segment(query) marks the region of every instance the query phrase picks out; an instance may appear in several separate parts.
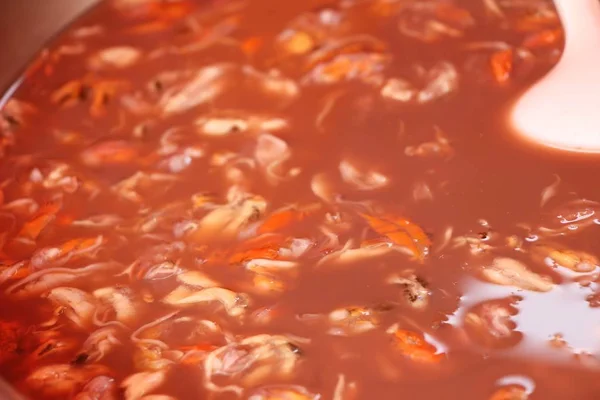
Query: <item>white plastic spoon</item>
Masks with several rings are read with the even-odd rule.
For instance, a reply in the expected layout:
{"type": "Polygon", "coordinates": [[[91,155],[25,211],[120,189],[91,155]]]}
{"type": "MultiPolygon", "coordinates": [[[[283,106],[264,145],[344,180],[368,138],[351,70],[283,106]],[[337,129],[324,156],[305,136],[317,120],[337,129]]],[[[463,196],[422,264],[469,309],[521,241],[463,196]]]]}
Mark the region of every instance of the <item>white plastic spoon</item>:
{"type": "Polygon", "coordinates": [[[512,122],[515,129],[527,139],[546,146],[574,152],[600,153],[600,0],[554,0],[563,25],[565,34],[565,48],[561,59],[552,71],[529,90],[517,102],[512,112],[512,122]]]}

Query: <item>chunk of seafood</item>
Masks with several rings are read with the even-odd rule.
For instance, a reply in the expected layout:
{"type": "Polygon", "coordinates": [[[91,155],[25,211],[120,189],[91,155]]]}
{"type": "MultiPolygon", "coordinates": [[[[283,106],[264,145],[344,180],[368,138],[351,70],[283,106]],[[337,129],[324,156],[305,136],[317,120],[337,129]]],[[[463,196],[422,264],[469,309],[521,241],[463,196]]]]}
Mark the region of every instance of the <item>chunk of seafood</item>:
{"type": "Polygon", "coordinates": [[[115,381],[116,380],[108,376],[97,376],[87,383],[83,388],[74,398],[74,400],[117,400],[117,386],[115,381]]]}
{"type": "Polygon", "coordinates": [[[306,85],[311,84],[319,84],[321,85],[338,83],[346,81],[355,80],[369,84],[378,85],[383,81],[383,72],[392,59],[389,55],[376,53],[355,53],[353,54],[342,54],[338,55],[331,60],[318,64],[303,78],[302,83],[306,85]]]}
{"type": "Polygon", "coordinates": [[[247,295],[241,293],[237,293],[227,289],[216,287],[208,288],[197,290],[180,287],[167,295],[162,301],[167,304],[175,306],[188,306],[206,303],[217,303],[221,305],[230,316],[234,317],[239,316],[244,313],[249,301],[247,295]]]}
{"type": "Polygon", "coordinates": [[[75,392],[87,382],[91,379],[100,375],[107,375],[109,372],[106,367],[99,365],[94,365],[76,366],[69,364],[54,364],[40,367],[31,372],[26,379],[26,382],[30,388],[44,396],[67,396],[75,392]]]}
{"type": "Polygon", "coordinates": [[[118,328],[111,326],[107,326],[92,332],[83,344],[76,358],[79,359],[85,360],[85,363],[95,363],[102,359],[112,350],[122,344],[121,340],[118,337],[118,328]]]}
{"type": "MultiPolygon", "coordinates": [[[[27,361],[33,363],[38,363],[46,358],[53,359],[70,354],[79,345],[75,339],[70,337],[66,337],[55,330],[48,330],[35,333],[32,340],[35,342],[40,343],[27,357],[27,361]]],[[[22,337],[17,340],[23,341],[22,337]]],[[[0,361],[2,360],[0,355],[0,361]]]]}
{"type": "Polygon", "coordinates": [[[446,39],[450,39],[462,37],[467,29],[474,25],[475,21],[473,17],[468,10],[459,7],[452,2],[444,1],[424,1],[422,2],[412,3],[401,12],[398,24],[399,31],[404,35],[410,38],[429,43],[437,42],[446,39]]]}
{"type": "Polygon", "coordinates": [[[422,310],[428,306],[431,293],[425,280],[414,273],[410,272],[399,275],[390,276],[387,280],[388,283],[401,287],[403,297],[406,304],[413,309],[422,310]]]}
{"type": "Polygon", "coordinates": [[[115,184],[111,189],[119,196],[135,203],[141,203],[144,199],[144,194],[160,192],[161,191],[167,191],[172,185],[178,181],[177,177],[171,174],[155,173],[147,173],[139,171],[129,177],[115,184]]]}
{"type": "Polygon", "coordinates": [[[352,336],[376,329],[379,323],[376,313],[372,309],[364,307],[345,307],[330,312],[328,317],[331,327],[328,331],[331,335],[340,336],[352,336]]]}
{"type": "Polygon", "coordinates": [[[339,165],[339,170],[343,181],[356,189],[366,191],[378,189],[385,187],[389,182],[389,178],[379,172],[372,170],[362,170],[355,164],[348,160],[342,160],[339,165]]]}
{"type": "Polygon", "coordinates": [[[399,78],[392,78],[387,81],[380,91],[382,97],[402,103],[427,104],[436,101],[457,91],[459,86],[459,74],[453,64],[444,61],[436,64],[428,70],[419,70],[417,77],[417,83],[413,83],[407,79],[399,78]]]}
{"type": "Polygon", "coordinates": [[[435,126],[435,136],[433,140],[427,141],[417,145],[406,146],[404,154],[410,157],[445,157],[449,158],[455,153],[448,138],[441,129],[435,126]]]}
{"type": "Polygon", "coordinates": [[[402,329],[398,329],[393,332],[395,341],[394,342],[395,346],[402,355],[407,358],[418,363],[423,363],[427,364],[432,363],[438,363],[442,361],[444,357],[443,353],[439,352],[435,346],[427,341],[423,334],[416,332],[402,329]]]}
{"type": "Polygon", "coordinates": [[[301,386],[297,386],[289,385],[291,386],[277,385],[268,385],[270,386],[265,386],[252,391],[248,396],[248,400],[319,400],[322,395],[309,392],[308,390],[301,386]]]}
{"type": "Polygon", "coordinates": [[[125,400],[141,400],[145,396],[158,389],[165,381],[168,372],[164,371],[148,372],[139,372],[129,376],[122,382],[121,386],[124,390],[125,400]]]}
{"type": "Polygon", "coordinates": [[[122,69],[130,67],[137,63],[142,56],[141,51],[131,46],[115,46],[100,50],[88,59],[88,64],[91,69],[99,70],[106,69],[122,69]]]}
{"type": "Polygon", "coordinates": [[[86,329],[90,328],[97,308],[96,302],[93,296],[84,291],[71,287],[60,287],[52,289],[46,297],[62,310],[61,314],[64,315],[76,325],[81,328],[86,329]]]}
{"type": "Polygon", "coordinates": [[[291,156],[291,151],[287,143],[283,140],[271,134],[263,134],[258,137],[254,156],[259,165],[264,171],[269,181],[276,184],[279,180],[285,179],[287,174],[289,176],[290,171],[284,172],[283,169],[284,164],[291,156]]]}
{"type": "Polygon", "coordinates": [[[550,277],[540,275],[528,269],[526,265],[519,261],[511,258],[502,257],[498,257],[493,260],[491,265],[483,267],[481,271],[484,278],[489,281],[496,284],[506,286],[512,286],[519,289],[541,292],[548,292],[554,287],[554,283],[550,277]]]}
{"type": "Polygon", "coordinates": [[[188,81],[167,90],[163,95],[158,105],[165,115],[171,115],[185,112],[213,100],[232,84],[231,77],[235,75],[237,68],[232,64],[223,63],[202,67],[195,72],[188,81]]]}
{"type": "Polygon", "coordinates": [[[80,159],[83,164],[91,168],[103,168],[111,166],[128,165],[135,165],[139,159],[140,153],[137,145],[123,140],[113,140],[109,141],[103,141],[92,145],[88,147],[80,153],[80,159]]]}
{"type": "Polygon", "coordinates": [[[279,379],[292,377],[296,367],[300,360],[302,352],[294,340],[284,336],[263,334],[246,338],[219,348],[210,353],[204,360],[204,383],[206,387],[217,392],[234,392],[239,394],[243,391],[243,387],[253,387],[269,378],[278,377],[279,379]],[[218,376],[233,379],[235,383],[215,383],[213,379],[218,376]]]}
{"type": "Polygon", "coordinates": [[[102,307],[110,307],[115,314],[116,320],[126,325],[128,325],[134,322],[136,317],[136,309],[139,309],[139,303],[137,307],[133,299],[134,297],[133,291],[127,287],[108,287],[97,289],[93,292],[93,296],[97,298],[102,307]]]}
{"type": "Polygon", "coordinates": [[[579,273],[588,273],[597,269],[600,264],[597,257],[585,252],[567,249],[562,246],[541,244],[533,246],[532,251],[535,256],[542,258],[544,262],[554,267],[558,266],[566,268],[579,273]]]}
{"type": "Polygon", "coordinates": [[[222,238],[224,239],[229,238],[236,237],[239,233],[247,224],[256,220],[263,214],[266,209],[266,200],[257,196],[248,198],[215,208],[202,218],[187,236],[191,239],[197,241],[222,238]]]}
{"type": "Polygon", "coordinates": [[[522,334],[516,331],[516,325],[512,318],[518,311],[511,303],[501,300],[490,300],[476,306],[466,314],[464,321],[466,328],[472,339],[481,344],[491,347],[508,347],[516,345],[522,339],[522,334]]]}
{"type": "Polygon", "coordinates": [[[376,258],[392,251],[393,251],[389,243],[379,243],[371,244],[357,248],[352,248],[350,241],[341,249],[328,254],[321,258],[317,264],[318,266],[330,264],[333,265],[343,265],[355,263],[376,258]]]}
{"type": "Polygon", "coordinates": [[[240,110],[222,110],[217,112],[213,112],[203,116],[195,120],[195,124],[198,129],[198,133],[212,137],[220,137],[238,133],[251,132],[275,132],[283,130],[289,127],[289,123],[285,118],[274,115],[255,113],[250,113],[240,110]]]}
{"type": "Polygon", "coordinates": [[[105,242],[104,236],[100,235],[94,238],[86,238],[74,239],[67,241],[56,247],[45,247],[35,251],[30,260],[31,267],[35,270],[57,267],[61,267],[70,261],[82,257],[86,257],[93,258],[105,242]]]}
{"type": "Polygon", "coordinates": [[[527,400],[530,398],[529,394],[525,388],[521,386],[515,385],[510,385],[512,386],[507,386],[500,388],[493,393],[489,399],[490,400],[527,400]]]}
{"type": "MultiPolygon", "coordinates": [[[[4,363],[17,357],[17,350],[21,340],[21,338],[25,333],[26,329],[22,325],[17,322],[0,320],[0,363],[4,363]]],[[[35,350],[34,353],[38,353],[35,350]]]]}
{"type": "Polygon", "coordinates": [[[14,284],[8,287],[4,292],[8,295],[23,298],[38,296],[55,288],[92,276],[99,272],[105,272],[114,271],[123,265],[115,262],[102,262],[89,265],[85,267],[73,269],[67,268],[51,268],[35,272],[18,281],[14,284]]]}

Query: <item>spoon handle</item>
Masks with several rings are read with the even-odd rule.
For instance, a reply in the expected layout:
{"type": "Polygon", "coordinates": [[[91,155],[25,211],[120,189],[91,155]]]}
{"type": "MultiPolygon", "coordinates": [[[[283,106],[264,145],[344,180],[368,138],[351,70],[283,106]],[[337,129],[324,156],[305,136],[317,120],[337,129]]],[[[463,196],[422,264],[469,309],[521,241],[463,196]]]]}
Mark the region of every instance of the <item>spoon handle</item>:
{"type": "Polygon", "coordinates": [[[596,0],[555,0],[555,5],[561,18],[565,33],[565,57],[569,54],[577,54],[580,59],[582,52],[589,51],[600,55],[600,1],[596,0]]]}

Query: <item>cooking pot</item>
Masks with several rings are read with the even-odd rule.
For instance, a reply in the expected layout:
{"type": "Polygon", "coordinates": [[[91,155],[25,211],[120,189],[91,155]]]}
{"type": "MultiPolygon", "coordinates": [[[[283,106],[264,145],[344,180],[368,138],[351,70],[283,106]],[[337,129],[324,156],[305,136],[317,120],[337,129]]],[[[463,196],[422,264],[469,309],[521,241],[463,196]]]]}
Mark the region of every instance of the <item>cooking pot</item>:
{"type": "Polygon", "coordinates": [[[5,94],[30,59],[43,47],[46,42],[75,18],[99,0],[14,0],[0,2],[0,49],[2,49],[2,63],[0,67],[0,93],[5,94]]]}
{"type": "MultiPolygon", "coordinates": [[[[0,68],[0,106],[2,102],[2,98],[11,93],[11,85],[18,86],[18,78],[23,69],[48,41],[79,15],[101,0],[14,0],[10,1],[0,2],[0,47],[3,51],[3,62],[0,68]]],[[[0,400],[22,400],[25,399],[0,378],[0,400]]]]}
{"type": "MultiPolygon", "coordinates": [[[[0,2],[0,49],[2,49],[2,63],[0,67],[0,99],[11,93],[12,84],[17,85],[19,75],[30,61],[50,39],[79,15],[99,0],[12,0],[0,2]]],[[[23,400],[23,398],[4,381],[0,378],[0,400],[23,400]]]]}

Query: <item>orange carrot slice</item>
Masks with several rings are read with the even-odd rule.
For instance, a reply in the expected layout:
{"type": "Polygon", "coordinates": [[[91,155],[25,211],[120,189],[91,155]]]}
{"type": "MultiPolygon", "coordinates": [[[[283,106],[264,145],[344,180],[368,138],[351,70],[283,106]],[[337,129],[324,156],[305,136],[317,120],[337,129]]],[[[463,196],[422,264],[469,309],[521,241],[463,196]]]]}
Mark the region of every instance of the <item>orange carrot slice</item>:
{"type": "Polygon", "coordinates": [[[563,37],[563,33],[562,29],[547,29],[532,34],[526,37],[523,43],[524,47],[532,49],[541,48],[556,45],[561,41],[563,37]]]}
{"type": "Polygon", "coordinates": [[[394,334],[396,346],[404,356],[414,361],[425,363],[438,363],[442,360],[443,354],[439,354],[434,346],[426,341],[422,334],[406,330],[399,329],[394,334]]]}
{"type": "Polygon", "coordinates": [[[53,201],[41,207],[40,209],[33,218],[24,224],[17,236],[35,240],[41,233],[55,218],[62,205],[60,201],[53,201]]]}
{"type": "Polygon", "coordinates": [[[277,259],[279,256],[279,246],[275,247],[265,247],[236,252],[229,258],[229,262],[233,264],[239,263],[243,263],[245,261],[253,259],[277,259]]]}
{"type": "Polygon", "coordinates": [[[498,389],[492,396],[489,400],[527,400],[529,396],[524,388],[519,386],[508,386],[498,389]]]}
{"type": "Polygon", "coordinates": [[[138,159],[139,153],[137,147],[131,144],[121,140],[113,140],[96,144],[84,150],[81,154],[81,160],[86,166],[95,168],[109,166],[126,164],[131,163],[138,159]]]}
{"type": "Polygon", "coordinates": [[[490,61],[492,71],[495,81],[500,84],[504,84],[508,82],[511,76],[513,68],[513,49],[504,49],[496,52],[492,54],[490,61]]]}
{"type": "Polygon", "coordinates": [[[247,39],[242,43],[242,49],[245,54],[249,56],[253,56],[254,55],[260,50],[263,45],[264,41],[264,39],[260,37],[255,36],[247,39]]]}
{"type": "Polygon", "coordinates": [[[360,214],[367,222],[374,231],[381,235],[385,236],[397,245],[404,247],[411,251],[416,259],[422,260],[427,256],[431,242],[426,233],[417,225],[409,220],[391,215],[387,215],[379,217],[372,216],[367,214],[360,214]]]}
{"type": "Polygon", "coordinates": [[[288,227],[295,223],[300,222],[320,209],[320,204],[314,204],[301,208],[288,208],[276,211],[269,216],[258,229],[258,234],[270,233],[279,231],[288,227]]]}

